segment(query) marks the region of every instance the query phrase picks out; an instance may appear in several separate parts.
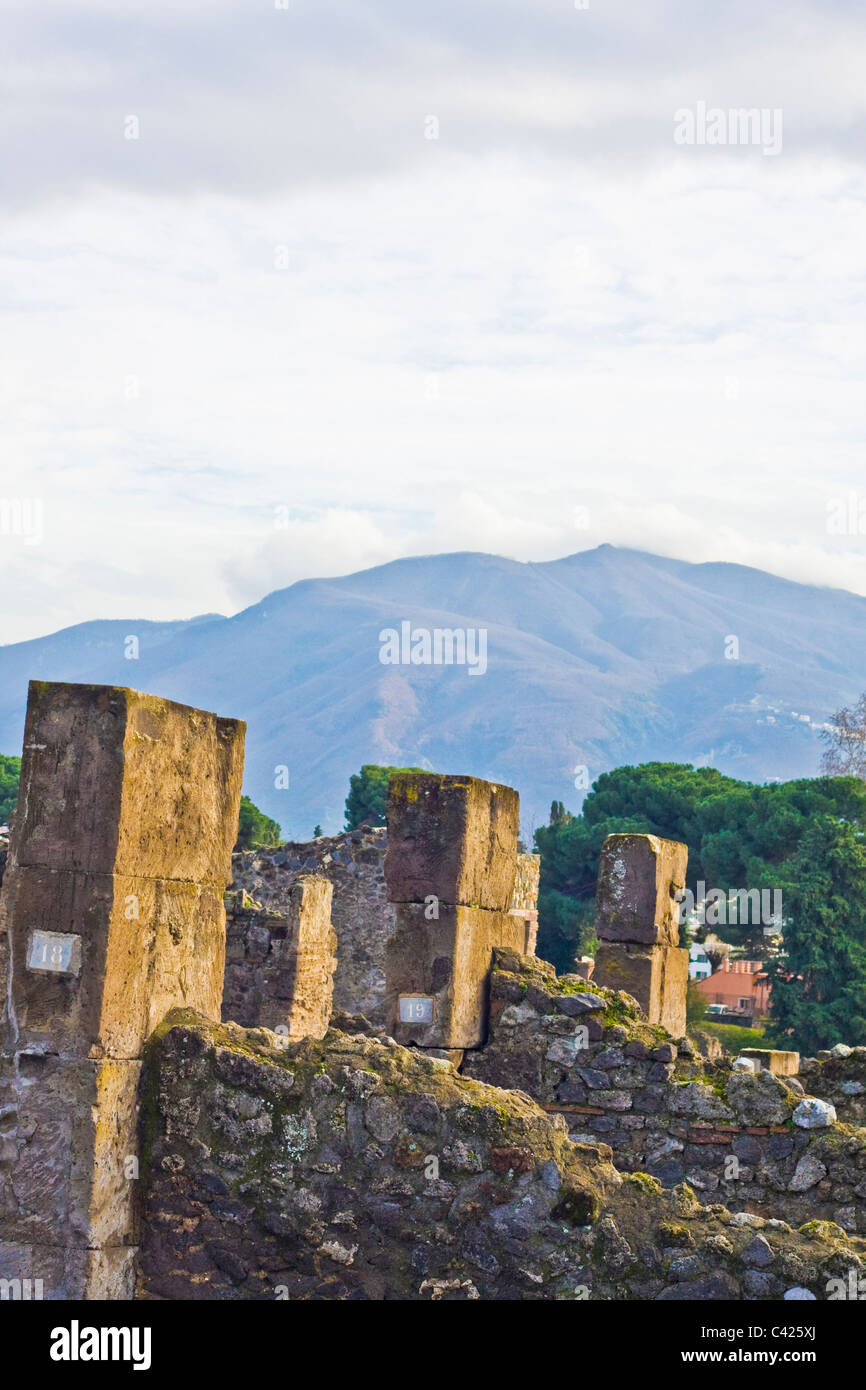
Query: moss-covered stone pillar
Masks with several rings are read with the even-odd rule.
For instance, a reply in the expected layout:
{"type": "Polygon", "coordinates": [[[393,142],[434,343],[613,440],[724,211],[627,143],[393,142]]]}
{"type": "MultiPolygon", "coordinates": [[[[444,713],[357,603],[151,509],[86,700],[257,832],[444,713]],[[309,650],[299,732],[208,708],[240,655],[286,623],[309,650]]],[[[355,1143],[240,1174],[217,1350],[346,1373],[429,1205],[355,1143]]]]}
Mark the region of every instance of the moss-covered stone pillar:
{"type": "Polygon", "coordinates": [[[682,1037],[686,1030],[686,1000],[688,977],[688,952],[679,947],[679,896],[684,889],[688,854],[687,845],[646,834],[616,834],[607,837],[602,848],[596,903],[596,932],[600,943],[596,953],[593,981],[609,988],[625,990],[637,1000],[650,1023],[659,1024],[675,1037],[682,1037]]]}
{"type": "Polygon", "coordinates": [[[135,1196],[138,1173],[138,1090],[144,1041],[172,1008],[187,1006],[219,1020],[225,955],[224,890],[230,878],[242,778],[244,724],[123,688],[32,682],[29,691],[19,797],[0,902],[0,933],[6,936],[7,974],[1,1044],[0,1113],[4,1119],[0,1152],[0,1277],[41,1280],[44,1298],[127,1298],[133,1294],[137,1237],[135,1196]]]}
{"type": "Polygon", "coordinates": [[[526,951],[527,929],[525,913],[511,911],[517,869],[518,795],[513,789],[466,777],[401,772],[391,779],[387,814],[388,834],[385,874],[390,900],[396,904],[397,924],[386,953],[386,989],[390,1033],[402,1043],[440,1049],[458,1050],[480,1046],[486,1038],[489,975],[494,946],[526,951]]]}

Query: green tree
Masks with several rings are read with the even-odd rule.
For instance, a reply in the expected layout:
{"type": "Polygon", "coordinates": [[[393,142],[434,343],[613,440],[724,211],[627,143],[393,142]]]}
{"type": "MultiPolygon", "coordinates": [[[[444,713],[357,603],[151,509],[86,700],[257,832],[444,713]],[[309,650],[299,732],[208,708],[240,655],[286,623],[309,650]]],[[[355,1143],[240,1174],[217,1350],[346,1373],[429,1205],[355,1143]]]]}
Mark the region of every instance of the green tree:
{"type": "Polygon", "coordinates": [[[21,761],[20,757],[0,755],[0,824],[8,824],[17,803],[18,795],[21,761]]]}
{"type": "Polygon", "coordinates": [[[385,825],[388,790],[388,786],[391,776],[399,772],[422,772],[426,770],[417,767],[405,768],[367,764],[362,766],[359,774],[353,774],[350,778],[350,789],[345,803],[346,817],[345,829],[352,830],[365,823],[380,826],[385,825]]]}
{"type": "Polygon", "coordinates": [[[766,966],[772,985],[770,1005],[771,1021],[768,1035],[776,1045],[809,1053],[843,1042],[853,1045],[866,1045],[866,844],[860,826],[823,814],[807,830],[797,851],[785,868],[789,881],[783,890],[785,907],[784,954],[766,966]]]}
{"type": "Polygon", "coordinates": [[[238,837],[235,847],[236,851],[260,847],[272,847],[281,843],[281,828],[276,822],[265,815],[257,808],[250,798],[244,795],[241,799],[240,806],[238,837]]]}
{"type": "Polygon", "coordinates": [[[707,1001],[704,995],[698,990],[696,981],[689,979],[687,987],[686,1018],[688,1027],[696,1026],[704,1022],[707,1009],[707,1001]]]}
{"type": "MultiPolygon", "coordinates": [[[[559,802],[552,805],[550,825],[535,832],[535,845],[542,857],[539,902],[539,953],[561,969],[569,969],[576,954],[586,950],[591,939],[595,891],[601,847],[607,834],[630,831],[650,833],[685,842],[689,848],[687,886],[697,897],[698,883],[728,892],[782,888],[791,881],[788,866],[813,818],[824,813],[834,819],[866,824],[866,784],[854,777],[824,777],[764,785],[741,782],[712,769],[672,763],[652,763],[619,768],[601,775],[585,799],[580,816],[570,815],[559,802]]],[[[729,920],[718,931],[733,944],[763,956],[769,948],[760,923],[733,923],[729,920]]]]}

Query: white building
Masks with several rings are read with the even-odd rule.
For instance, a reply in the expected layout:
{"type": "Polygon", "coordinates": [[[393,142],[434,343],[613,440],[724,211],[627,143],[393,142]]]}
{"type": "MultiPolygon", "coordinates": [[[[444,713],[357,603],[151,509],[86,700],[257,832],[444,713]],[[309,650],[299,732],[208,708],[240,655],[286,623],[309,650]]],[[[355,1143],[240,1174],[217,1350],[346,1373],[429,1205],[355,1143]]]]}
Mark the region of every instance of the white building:
{"type": "Polygon", "coordinates": [[[689,979],[700,980],[710,977],[712,971],[711,963],[703,947],[697,943],[690,947],[689,954],[689,979]]]}

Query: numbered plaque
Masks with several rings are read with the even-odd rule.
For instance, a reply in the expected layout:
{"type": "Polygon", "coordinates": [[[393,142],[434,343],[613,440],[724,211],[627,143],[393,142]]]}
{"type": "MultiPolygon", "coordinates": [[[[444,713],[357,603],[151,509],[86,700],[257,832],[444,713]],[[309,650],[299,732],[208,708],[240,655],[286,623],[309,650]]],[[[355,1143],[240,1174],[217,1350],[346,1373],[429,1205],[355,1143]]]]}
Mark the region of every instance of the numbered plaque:
{"type": "Polygon", "coordinates": [[[434,1020],[434,1000],[431,996],[417,995],[399,995],[399,1022],[409,1024],[432,1024],[434,1020]]]}
{"type": "Polygon", "coordinates": [[[35,930],[30,934],[27,951],[27,969],[34,971],[77,977],[81,967],[81,938],[77,935],[35,930]]]}

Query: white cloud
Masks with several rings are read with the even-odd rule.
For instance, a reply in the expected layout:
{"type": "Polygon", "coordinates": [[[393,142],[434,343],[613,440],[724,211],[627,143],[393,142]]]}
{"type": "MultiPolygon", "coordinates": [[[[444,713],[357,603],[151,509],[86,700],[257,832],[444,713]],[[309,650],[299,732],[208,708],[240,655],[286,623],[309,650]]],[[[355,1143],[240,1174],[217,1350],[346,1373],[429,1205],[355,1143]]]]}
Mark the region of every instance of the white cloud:
{"type": "Polygon", "coordinates": [[[14,5],[7,95],[7,193],[0,218],[0,405],[6,462],[0,496],[44,501],[45,544],[0,534],[4,641],[96,616],[174,617],[238,607],[300,577],[339,573],[412,553],[471,548],[542,560],[607,540],[692,559],[735,559],[793,577],[866,591],[864,536],[827,534],[827,503],[862,486],[863,314],[866,178],[862,165],[864,19],[846,7],[731,7],[709,14],[667,4],[606,4],[581,13],[557,2],[445,4],[413,16],[394,0],[359,6],[297,0],[287,13],[237,4],[153,5],[120,14],[108,0],[80,0],[74,24],[64,4],[14,5]],[[674,146],[673,110],[696,101],[785,106],[784,154],[674,146]],[[123,141],[123,115],[140,111],[142,140],[123,141]],[[424,140],[424,117],[439,114],[440,139],[424,140]],[[288,528],[274,530],[275,508],[288,508],[288,528]]]}

